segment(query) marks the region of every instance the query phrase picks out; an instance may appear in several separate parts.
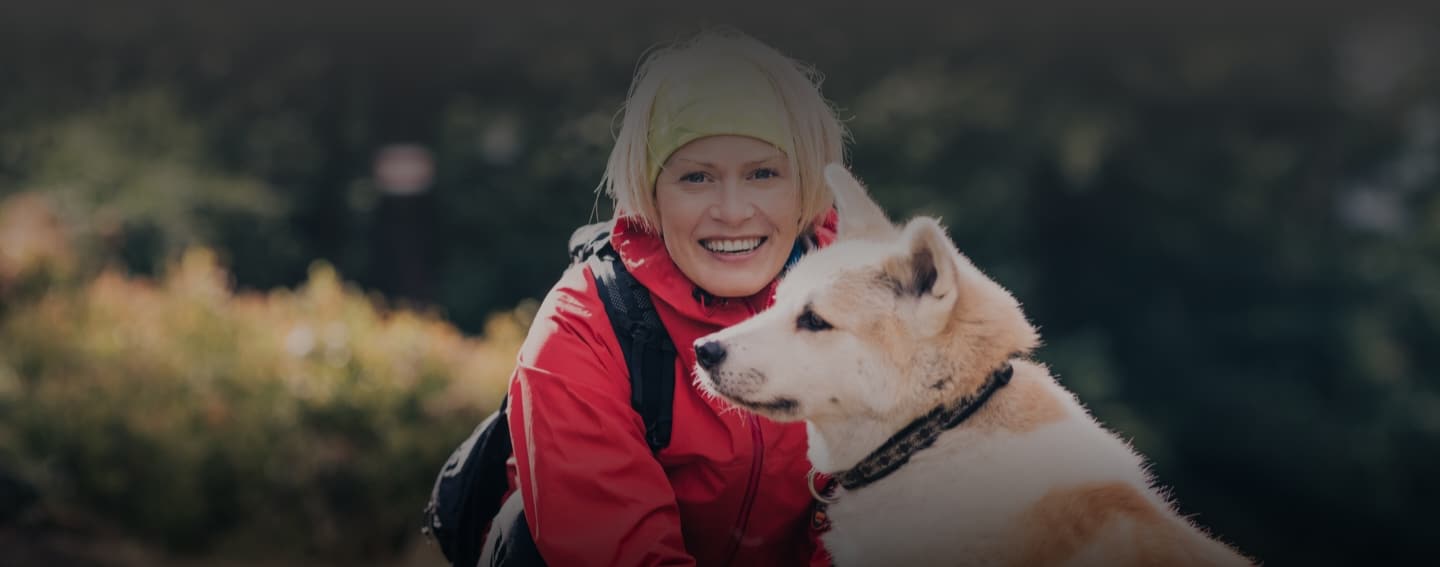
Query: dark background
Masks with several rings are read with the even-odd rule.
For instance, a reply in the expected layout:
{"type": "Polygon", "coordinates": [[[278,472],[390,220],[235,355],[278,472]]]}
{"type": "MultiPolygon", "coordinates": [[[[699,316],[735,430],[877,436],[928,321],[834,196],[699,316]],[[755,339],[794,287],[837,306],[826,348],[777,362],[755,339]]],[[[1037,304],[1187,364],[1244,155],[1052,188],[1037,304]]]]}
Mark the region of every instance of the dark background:
{"type": "MultiPolygon", "coordinates": [[[[48,297],[63,304],[106,267],[140,281],[165,277],[184,250],[200,244],[214,250],[237,297],[302,286],[328,265],[366,301],[424,313],[473,337],[473,349],[495,342],[486,321],[543,295],[566,264],[564,243],[573,227],[609,214],[609,203],[595,196],[618,108],[643,50],[716,24],[733,25],[822,70],[827,94],[853,134],[851,165],[893,215],[940,214],[961,250],[1018,296],[1046,339],[1038,354],[1101,420],[1135,443],[1187,513],[1245,551],[1274,565],[1384,563],[1433,557],[1440,430],[1440,32],[1433,8],[1300,3],[1016,3],[994,6],[877,2],[807,6],[752,2],[698,9],[637,2],[487,6],[476,2],[65,2],[0,4],[0,198],[36,193],[50,198],[79,258],[68,273],[0,288],[0,341],[0,410],[0,468],[17,488],[0,488],[1,521],[26,534],[65,532],[64,546],[100,533],[178,557],[239,556],[352,563],[400,556],[419,563],[413,518],[375,520],[417,511],[447,450],[488,406],[423,419],[395,410],[424,446],[394,454],[411,466],[351,476],[377,431],[370,405],[355,403],[301,425],[358,448],[294,491],[335,491],[282,539],[255,546],[225,535],[286,510],[214,503],[247,479],[244,464],[206,455],[174,477],[220,478],[168,503],[195,509],[179,519],[147,512],[147,502],[165,498],[167,468],[129,473],[132,437],[164,455],[172,441],[131,430],[121,406],[93,430],[49,426],[85,418],[41,394],[49,375],[84,385],[89,375],[52,361],[93,355],[66,346],[83,321],[44,336],[28,319],[48,297]],[[371,177],[376,151],[395,142],[419,144],[434,154],[435,180],[418,196],[387,195],[371,177]],[[382,482],[388,495],[367,507],[346,505],[354,494],[374,494],[382,482]],[[349,528],[382,534],[357,553],[349,528]],[[343,518],[325,533],[315,516],[343,518]]],[[[361,368],[346,375],[355,389],[384,372],[361,368]]]]}

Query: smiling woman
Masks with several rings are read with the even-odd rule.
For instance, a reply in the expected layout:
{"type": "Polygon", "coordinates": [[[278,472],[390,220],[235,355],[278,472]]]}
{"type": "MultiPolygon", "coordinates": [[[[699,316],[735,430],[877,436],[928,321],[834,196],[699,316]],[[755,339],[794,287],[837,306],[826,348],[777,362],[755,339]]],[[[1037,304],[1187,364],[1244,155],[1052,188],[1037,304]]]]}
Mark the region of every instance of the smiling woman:
{"type": "Polygon", "coordinates": [[[775,423],[698,392],[691,379],[696,362],[695,339],[743,321],[770,304],[779,276],[801,253],[832,242],[836,219],[823,175],[824,165],[843,160],[844,130],[818,91],[815,72],[760,42],[737,33],[707,33],[683,44],[651,52],[634,79],[601,187],[615,200],[616,217],[608,241],[627,271],[648,293],[677,353],[670,443],[654,453],[646,441],[645,421],[633,410],[629,368],[588,265],[576,265],[553,288],[534,319],[510,385],[508,423],[515,454],[507,503],[493,525],[490,561],[518,558],[568,565],[777,565],[828,564],[812,525],[804,425],[775,423]]]}
{"type": "Polygon", "coordinates": [[[655,192],[661,231],[668,252],[682,273],[706,291],[719,297],[742,297],[755,294],[774,279],[790,255],[801,225],[800,191],[786,153],[757,138],[733,135],[717,135],[694,140],[670,156],[657,180],[655,192]]]}

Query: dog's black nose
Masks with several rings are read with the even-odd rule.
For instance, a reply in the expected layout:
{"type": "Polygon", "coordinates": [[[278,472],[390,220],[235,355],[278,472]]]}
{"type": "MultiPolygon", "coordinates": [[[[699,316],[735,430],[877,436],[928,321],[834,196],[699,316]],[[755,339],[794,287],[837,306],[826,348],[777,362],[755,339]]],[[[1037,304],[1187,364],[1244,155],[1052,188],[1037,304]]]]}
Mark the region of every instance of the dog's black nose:
{"type": "Polygon", "coordinates": [[[707,370],[712,370],[724,361],[726,354],[725,348],[717,341],[709,341],[695,346],[697,361],[701,367],[707,370]]]}

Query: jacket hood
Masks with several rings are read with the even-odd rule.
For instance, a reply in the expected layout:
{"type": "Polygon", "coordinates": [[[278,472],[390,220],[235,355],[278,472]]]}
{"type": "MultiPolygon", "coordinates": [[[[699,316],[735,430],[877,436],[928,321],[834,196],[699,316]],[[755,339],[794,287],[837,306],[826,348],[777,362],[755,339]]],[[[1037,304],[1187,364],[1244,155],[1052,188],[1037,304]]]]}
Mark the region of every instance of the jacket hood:
{"type": "MultiPolygon", "coordinates": [[[[649,290],[654,299],[667,304],[684,317],[727,327],[743,320],[771,305],[779,276],[754,295],[743,298],[717,298],[704,291],[686,276],[670,256],[659,233],[645,230],[639,220],[626,216],[617,219],[611,237],[611,243],[632,275],[649,290]]],[[[825,247],[835,241],[838,218],[836,210],[831,208],[816,226],[813,233],[817,247],[825,247]]]]}

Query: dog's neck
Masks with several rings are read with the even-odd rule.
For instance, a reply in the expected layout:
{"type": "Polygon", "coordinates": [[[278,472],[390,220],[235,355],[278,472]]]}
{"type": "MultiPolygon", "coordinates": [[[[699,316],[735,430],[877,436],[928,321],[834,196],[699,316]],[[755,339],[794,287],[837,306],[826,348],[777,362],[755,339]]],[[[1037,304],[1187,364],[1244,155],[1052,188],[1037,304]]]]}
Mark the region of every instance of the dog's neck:
{"type": "Polygon", "coordinates": [[[897,431],[904,426],[904,422],[899,423],[889,420],[863,418],[859,419],[839,419],[807,421],[809,440],[808,457],[815,469],[829,475],[852,468],[877,448],[883,444],[897,431]]]}
{"type": "Polygon", "coordinates": [[[848,473],[852,476],[869,477],[887,474],[917,451],[921,450],[933,443],[944,430],[957,426],[985,408],[988,400],[1010,381],[1013,371],[1012,363],[1006,362],[1002,367],[989,374],[973,392],[969,392],[957,399],[936,400],[936,404],[914,415],[904,414],[891,417],[857,417],[811,420],[807,422],[809,437],[809,458],[816,470],[831,475],[848,473]]]}

